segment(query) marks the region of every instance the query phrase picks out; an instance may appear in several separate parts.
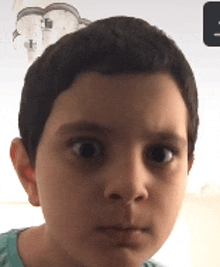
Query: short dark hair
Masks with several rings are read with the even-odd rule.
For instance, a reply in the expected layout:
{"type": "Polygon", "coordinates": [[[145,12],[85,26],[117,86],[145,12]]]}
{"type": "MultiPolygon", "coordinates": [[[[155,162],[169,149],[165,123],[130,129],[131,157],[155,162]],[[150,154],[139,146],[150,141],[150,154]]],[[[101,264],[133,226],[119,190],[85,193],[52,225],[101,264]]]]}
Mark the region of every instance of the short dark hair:
{"type": "Polygon", "coordinates": [[[143,20],[138,18],[123,16],[117,16],[95,21],[86,27],[75,32],[66,35],[45,50],[43,54],[30,67],[26,75],[21,98],[19,117],[19,126],[21,138],[30,160],[31,167],[35,169],[35,162],[38,145],[43,134],[44,126],[51,112],[55,100],[61,92],[68,89],[80,73],[91,71],[96,71],[102,74],[143,73],[168,72],[172,76],[179,86],[183,98],[188,110],[188,156],[193,156],[195,144],[197,138],[198,124],[199,124],[197,90],[196,84],[192,70],[184,55],[172,39],[167,36],[163,31],[143,20]]]}

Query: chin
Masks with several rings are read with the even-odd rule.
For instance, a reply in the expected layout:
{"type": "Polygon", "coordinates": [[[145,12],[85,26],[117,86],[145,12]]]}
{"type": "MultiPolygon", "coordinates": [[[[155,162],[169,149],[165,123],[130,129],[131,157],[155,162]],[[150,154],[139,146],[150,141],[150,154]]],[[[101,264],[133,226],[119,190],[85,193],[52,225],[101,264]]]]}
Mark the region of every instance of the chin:
{"type": "Polygon", "coordinates": [[[150,258],[154,253],[152,253],[152,255],[147,255],[150,253],[147,251],[138,252],[128,248],[119,247],[112,250],[98,252],[97,251],[92,253],[93,254],[91,258],[85,263],[89,266],[94,267],[104,267],[102,266],[109,267],[116,267],[114,266],[121,267],[140,267],[146,260],[150,258]]]}

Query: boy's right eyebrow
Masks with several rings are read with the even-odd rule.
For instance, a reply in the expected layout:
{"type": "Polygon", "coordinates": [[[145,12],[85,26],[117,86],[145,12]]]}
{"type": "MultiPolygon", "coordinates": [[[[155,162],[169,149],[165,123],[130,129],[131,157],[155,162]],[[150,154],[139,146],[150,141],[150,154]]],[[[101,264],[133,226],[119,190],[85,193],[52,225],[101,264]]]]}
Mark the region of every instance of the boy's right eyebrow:
{"type": "Polygon", "coordinates": [[[114,128],[112,127],[107,127],[103,125],[97,124],[97,123],[85,120],[81,121],[79,121],[67,123],[60,126],[56,132],[55,135],[62,136],[60,135],[67,134],[77,132],[91,132],[101,134],[106,134],[108,135],[113,133],[114,132],[114,128]]]}
{"type": "MultiPolygon", "coordinates": [[[[107,127],[98,123],[86,120],[82,120],[82,121],[71,122],[61,125],[55,133],[55,136],[59,136],[76,133],[88,132],[95,133],[103,135],[115,135],[115,128],[113,127],[107,127]]],[[[149,132],[145,133],[143,137],[144,139],[148,139],[156,141],[160,141],[174,143],[183,147],[187,145],[187,141],[185,138],[178,134],[170,131],[162,131],[160,132],[149,132]]]]}

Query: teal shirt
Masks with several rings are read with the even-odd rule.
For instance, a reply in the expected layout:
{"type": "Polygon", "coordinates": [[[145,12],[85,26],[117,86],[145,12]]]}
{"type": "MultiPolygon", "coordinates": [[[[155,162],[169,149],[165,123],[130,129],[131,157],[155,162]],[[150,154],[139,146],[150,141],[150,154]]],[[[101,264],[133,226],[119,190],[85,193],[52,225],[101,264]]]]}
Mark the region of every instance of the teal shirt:
{"type": "Polygon", "coordinates": [[[3,267],[24,267],[19,257],[17,249],[17,237],[18,233],[19,233],[27,229],[28,228],[24,229],[14,229],[6,233],[1,234],[0,237],[0,266],[3,267]]]}
{"type": "MultiPolygon", "coordinates": [[[[22,229],[14,229],[2,234],[0,234],[0,267],[24,267],[18,254],[17,247],[17,238],[18,234],[27,229],[29,228],[24,228],[22,229]]],[[[160,265],[150,260],[142,264],[140,267],[166,267],[161,265],[160,265]]]]}

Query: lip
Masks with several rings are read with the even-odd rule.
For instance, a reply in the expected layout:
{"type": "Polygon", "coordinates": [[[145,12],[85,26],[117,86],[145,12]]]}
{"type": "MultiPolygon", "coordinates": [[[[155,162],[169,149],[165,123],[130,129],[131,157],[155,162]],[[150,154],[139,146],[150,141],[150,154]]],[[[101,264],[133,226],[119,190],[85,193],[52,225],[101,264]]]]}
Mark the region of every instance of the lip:
{"type": "Polygon", "coordinates": [[[124,247],[138,247],[146,241],[146,237],[148,233],[149,229],[147,228],[143,228],[138,226],[132,225],[127,226],[119,225],[114,225],[112,226],[101,226],[97,228],[98,232],[105,238],[110,242],[117,246],[124,247]]]}
{"type": "Polygon", "coordinates": [[[114,226],[101,226],[97,228],[102,231],[109,230],[122,231],[126,232],[127,231],[146,231],[147,229],[148,228],[144,228],[136,226],[127,226],[129,227],[117,225],[112,225],[114,226]]]}
{"type": "Polygon", "coordinates": [[[148,229],[148,227],[142,226],[137,224],[123,223],[125,224],[121,223],[116,223],[112,225],[100,225],[98,228],[101,230],[109,229],[118,230],[123,230],[121,231],[126,230],[124,231],[129,230],[139,230],[143,231],[148,229]]]}

